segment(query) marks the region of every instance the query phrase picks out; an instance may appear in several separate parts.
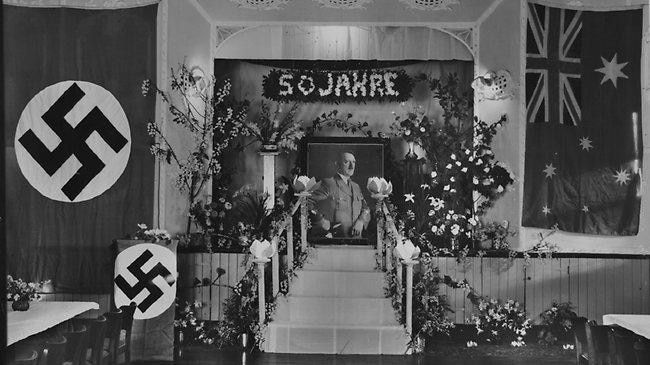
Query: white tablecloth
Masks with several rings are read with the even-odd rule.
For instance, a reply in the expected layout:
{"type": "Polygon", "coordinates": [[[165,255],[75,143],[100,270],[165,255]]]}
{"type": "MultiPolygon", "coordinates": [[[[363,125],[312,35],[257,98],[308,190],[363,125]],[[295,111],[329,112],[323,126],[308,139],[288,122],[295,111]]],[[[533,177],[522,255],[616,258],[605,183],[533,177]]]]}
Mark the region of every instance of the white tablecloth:
{"type": "Polygon", "coordinates": [[[608,325],[617,325],[627,329],[647,338],[650,339],[650,315],[622,314],[607,314],[603,316],[603,324],[608,325]]]}
{"type": "Polygon", "coordinates": [[[99,304],[92,302],[30,302],[30,308],[26,311],[13,311],[11,308],[11,302],[7,302],[7,345],[9,345],[55,326],[84,312],[93,309],[99,309],[99,304]]]}

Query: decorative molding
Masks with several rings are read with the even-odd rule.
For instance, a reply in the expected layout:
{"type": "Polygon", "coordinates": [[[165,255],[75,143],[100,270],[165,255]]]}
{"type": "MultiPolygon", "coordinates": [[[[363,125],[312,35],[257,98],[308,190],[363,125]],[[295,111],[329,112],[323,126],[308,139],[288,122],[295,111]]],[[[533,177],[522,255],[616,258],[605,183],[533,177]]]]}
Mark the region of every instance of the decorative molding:
{"type": "Polygon", "coordinates": [[[313,0],[321,4],[321,6],[329,8],[344,9],[365,9],[364,5],[371,3],[375,0],[313,0]]]}
{"type": "Polygon", "coordinates": [[[220,46],[224,42],[229,38],[238,33],[250,27],[244,26],[224,26],[218,25],[214,27],[214,37],[213,41],[214,49],[215,50],[214,54],[216,54],[216,51],[220,46]]]}
{"type": "Polygon", "coordinates": [[[440,30],[445,32],[451,35],[465,45],[470,51],[476,60],[477,54],[477,48],[475,44],[474,29],[472,28],[445,28],[447,27],[439,28],[433,26],[429,28],[440,30]]]}
{"type": "Polygon", "coordinates": [[[56,7],[63,7],[85,9],[119,9],[146,6],[161,2],[161,0],[3,0],[3,4],[8,5],[28,7],[45,7],[49,8],[56,7]]]}
{"type": "Polygon", "coordinates": [[[458,0],[398,0],[411,9],[430,11],[443,10],[451,10],[450,5],[455,5],[460,4],[458,0]]]}
{"type": "Polygon", "coordinates": [[[230,0],[231,2],[236,3],[239,7],[248,9],[259,10],[276,10],[281,9],[280,6],[288,3],[288,0],[230,0]]]}
{"type": "Polygon", "coordinates": [[[479,26],[492,14],[493,14],[496,9],[503,1],[504,0],[494,0],[494,1],[480,16],[476,22],[478,27],[479,26]]]}

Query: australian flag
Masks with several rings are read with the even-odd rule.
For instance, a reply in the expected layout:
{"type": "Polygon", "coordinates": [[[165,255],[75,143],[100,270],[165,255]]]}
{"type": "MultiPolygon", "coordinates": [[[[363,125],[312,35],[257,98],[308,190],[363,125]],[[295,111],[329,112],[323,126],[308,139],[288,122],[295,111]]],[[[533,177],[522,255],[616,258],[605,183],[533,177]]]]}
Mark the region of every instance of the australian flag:
{"type": "Polygon", "coordinates": [[[580,11],[548,7],[528,2],[528,16],[526,50],[526,99],[527,111],[523,219],[523,226],[557,229],[565,231],[604,235],[636,235],[638,231],[641,194],[642,141],[641,136],[641,79],[642,9],[606,12],[580,11]]]}

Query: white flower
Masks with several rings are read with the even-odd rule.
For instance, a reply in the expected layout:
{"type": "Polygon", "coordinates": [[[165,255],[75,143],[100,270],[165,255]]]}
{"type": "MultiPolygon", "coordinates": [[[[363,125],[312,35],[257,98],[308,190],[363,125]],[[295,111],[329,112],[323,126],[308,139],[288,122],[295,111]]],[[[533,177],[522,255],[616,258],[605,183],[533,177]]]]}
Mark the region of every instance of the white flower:
{"type": "Polygon", "coordinates": [[[434,225],[431,227],[431,231],[434,233],[436,233],[438,231],[438,227],[434,225]]]}
{"type": "Polygon", "coordinates": [[[447,169],[451,169],[452,168],[452,164],[447,164],[446,167],[447,169]]]}
{"type": "Polygon", "coordinates": [[[410,261],[416,259],[420,254],[420,248],[414,245],[411,240],[407,239],[406,241],[396,243],[395,251],[400,258],[405,261],[410,261]]]}
{"type": "Polygon", "coordinates": [[[443,190],[448,191],[450,190],[450,185],[445,185],[443,189],[443,190]]]}
{"type": "Polygon", "coordinates": [[[451,159],[455,160],[456,159],[456,155],[452,153],[450,156],[451,159]]]}
{"type": "Polygon", "coordinates": [[[451,228],[451,232],[453,235],[457,235],[459,233],[460,227],[458,224],[454,224],[451,228]]]}
{"type": "Polygon", "coordinates": [[[254,240],[249,250],[255,259],[268,259],[275,254],[275,250],[272,244],[267,240],[262,241],[254,240]]]}
{"type": "Polygon", "coordinates": [[[143,223],[139,223],[138,225],[137,223],[138,228],[142,230],[146,230],[147,229],[147,225],[143,223]]]}
{"type": "Polygon", "coordinates": [[[432,171],[430,175],[431,175],[431,178],[433,178],[437,177],[437,173],[436,171],[432,171]]]}
{"type": "Polygon", "coordinates": [[[468,167],[464,167],[460,170],[464,173],[466,173],[468,169],[466,168],[468,167]]]}
{"type": "Polygon", "coordinates": [[[367,181],[367,188],[372,194],[391,195],[393,188],[392,183],[387,181],[383,178],[375,177],[369,177],[367,181]]]}
{"type": "Polygon", "coordinates": [[[473,177],[473,183],[474,185],[478,185],[479,183],[479,181],[477,177],[473,177]]]}
{"type": "Polygon", "coordinates": [[[316,184],[317,184],[315,178],[309,178],[308,176],[302,175],[300,176],[296,176],[293,181],[294,189],[297,193],[302,193],[300,192],[306,191],[308,192],[315,188],[316,184]]]}
{"type": "Polygon", "coordinates": [[[467,346],[469,348],[473,347],[477,347],[478,346],[476,342],[472,341],[467,341],[466,347],[467,346]]]}

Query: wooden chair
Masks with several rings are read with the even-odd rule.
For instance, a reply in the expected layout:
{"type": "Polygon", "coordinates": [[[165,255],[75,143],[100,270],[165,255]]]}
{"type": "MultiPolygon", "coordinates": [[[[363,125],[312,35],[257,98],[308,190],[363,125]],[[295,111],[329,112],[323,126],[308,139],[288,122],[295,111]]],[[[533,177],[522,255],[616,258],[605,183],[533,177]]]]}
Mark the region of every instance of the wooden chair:
{"type": "Polygon", "coordinates": [[[117,365],[117,357],[120,335],[122,329],[123,313],[122,309],[118,309],[113,312],[108,312],[104,314],[107,319],[107,327],[104,342],[104,350],[102,356],[102,365],[117,365]]]}
{"type": "Polygon", "coordinates": [[[101,361],[104,349],[104,342],[107,326],[107,319],[103,315],[95,319],[75,319],[75,328],[79,328],[82,326],[87,327],[87,340],[82,351],[82,357],[81,364],[88,365],[102,365],[101,361]]]}
{"type": "Polygon", "coordinates": [[[576,362],[577,365],[585,364],[589,364],[588,357],[588,348],[586,330],[587,322],[587,318],[583,317],[578,317],[572,320],[572,324],[574,335],[575,344],[576,362]]]}
{"type": "Polygon", "coordinates": [[[613,365],[610,359],[610,350],[609,337],[608,333],[611,327],[603,325],[598,325],[592,321],[587,322],[586,331],[588,355],[588,361],[589,365],[613,365]]]}
{"type": "Polygon", "coordinates": [[[613,365],[636,365],[636,357],[634,351],[634,344],[638,337],[633,333],[624,329],[614,326],[612,326],[609,332],[610,339],[610,343],[612,346],[610,353],[611,360],[613,365]]]}
{"type": "Polygon", "coordinates": [[[45,347],[42,358],[40,362],[41,365],[61,365],[63,361],[66,351],[67,343],[67,339],[63,335],[58,338],[52,339],[45,341],[45,347]]]}
{"type": "Polygon", "coordinates": [[[136,309],[136,305],[133,301],[129,306],[122,306],[120,309],[123,311],[122,324],[118,344],[116,352],[116,361],[119,360],[120,355],[124,354],[124,364],[130,364],[130,350],[131,338],[133,319],[134,313],[136,309]]]}
{"type": "Polygon", "coordinates": [[[636,357],[637,365],[645,365],[650,364],[650,340],[645,339],[641,339],[634,343],[634,350],[636,357]]]}
{"type": "Polygon", "coordinates": [[[86,352],[88,340],[88,332],[85,325],[81,325],[76,328],[62,332],[62,334],[68,341],[66,348],[63,365],[84,365],[86,358],[86,352]]]}
{"type": "Polygon", "coordinates": [[[11,365],[37,365],[39,360],[38,356],[38,352],[35,350],[29,350],[17,355],[15,359],[8,364],[11,365]]]}

